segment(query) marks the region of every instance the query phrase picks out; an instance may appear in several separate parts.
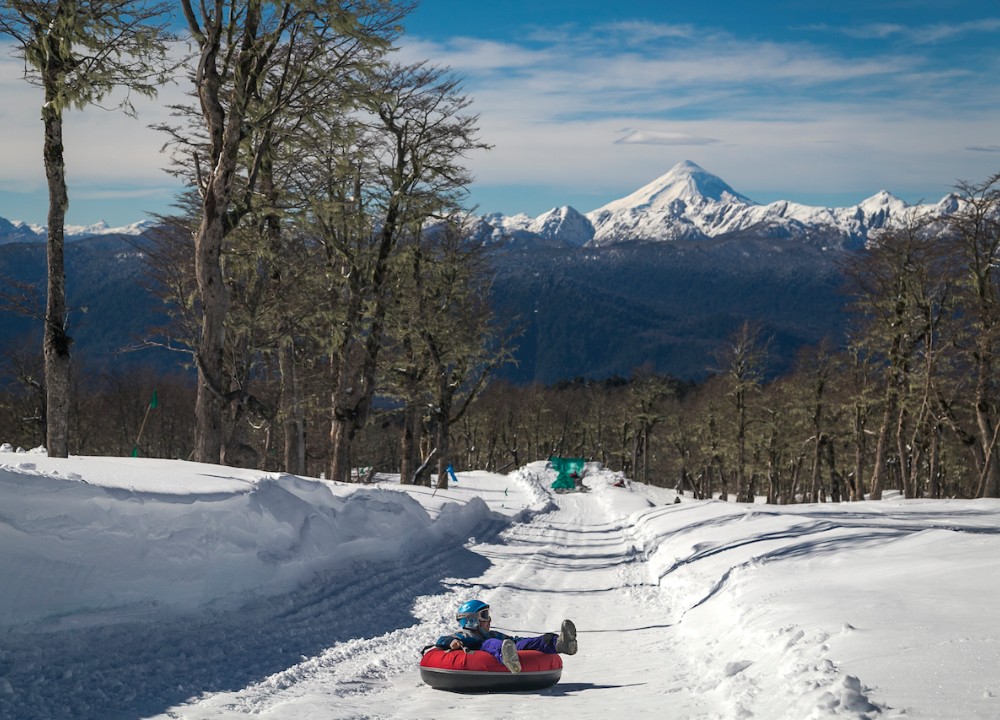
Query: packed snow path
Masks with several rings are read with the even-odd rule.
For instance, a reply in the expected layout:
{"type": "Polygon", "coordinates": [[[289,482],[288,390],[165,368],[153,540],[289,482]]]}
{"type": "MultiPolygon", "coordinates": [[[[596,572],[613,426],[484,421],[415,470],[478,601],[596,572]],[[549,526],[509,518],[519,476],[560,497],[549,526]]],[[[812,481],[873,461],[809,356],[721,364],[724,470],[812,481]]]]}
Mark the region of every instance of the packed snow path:
{"type": "Polygon", "coordinates": [[[653,686],[679,717],[696,717],[696,704],[689,695],[690,678],[686,676],[682,653],[671,640],[670,614],[653,597],[657,591],[644,585],[644,568],[617,519],[608,518],[597,498],[584,494],[557,495],[558,509],[527,524],[516,525],[503,534],[502,542],[476,548],[493,563],[486,573],[469,583],[463,596],[487,596],[494,613],[494,625],[514,635],[531,635],[558,629],[563,617],[578,621],[580,652],[574,656],[565,656],[562,682],[542,692],[470,697],[436,695],[414,686],[413,676],[397,684],[394,704],[401,717],[468,718],[470,702],[475,703],[478,717],[531,718],[548,717],[607,718],[610,710],[615,717],[662,716],[664,708],[651,708],[647,694],[634,692],[637,685],[653,686]]]}
{"type": "MultiPolygon", "coordinates": [[[[475,717],[504,718],[572,717],[606,719],[611,709],[616,717],[662,716],[663,708],[649,707],[649,687],[681,718],[709,717],[702,710],[704,701],[690,694],[692,679],[683,664],[683,653],[671,636],[671,617],[656,588],[645,584],[646,568],[626,534],[621,519],[612,517],[598,496],[582,493],[554,495],[552,509],[529,522],[515,524],[489,541],[470,544],[471,557],[486,559],[488,566],[467,562],[468,577],[447,580],[448,592],[419,598],[416,605],[426,610],[433,620],[375,638],[351,639],[264,682],[240,692],[215,696],[163,716],[193,720],[230,717],[244,713],[263,718],[463,718],[475,717]],[[468,598],[481,598],[491,604],[494,629],[521,636],[557,630],[564,617],[578,621],[580,653],[565,657],[562,681],[552,688],[535,692],[471,695],[434,691],[421,682],[418,670],[419,648],[452,628],[454,608],[468,598]],[[646,692],[635,692],[636,687],[646,685],[646,692]]],[[[386,579],[357,601],[379,606],[395,585],[412,582],[412,577],[401,582],[386,579]]],[[[444,554],[457,561],[459,553],[444,554]]]]}
{"type": "Polygon", "coordinates": [[[131,458],[50,458],[0,451],[0,720],[164,720],[386,718],[539,718],[669,717],[688,720],[940,720],[996,720],[1000,713],[1000,610],[995,559],[1000,555],[1000,501],[903,501],[777,506],[695,501],[661,488],[625,484],[617,474],[591,467],[588,494],[554,495],[548,487],[555,475],[541,460],[508,475],[468,471],[443,491],[402,485],[389,476],[374,486],[349,485],[182,462],[131,458]],[[419,648],[455,628],[454,609],[472,596],[491,603],[497,629],[524,635],[553,630],[568,616],[579,626],[580,654],[566,658],[561,683],[539,692],[468,696],[433,690],[419,681],[419,648]]]}

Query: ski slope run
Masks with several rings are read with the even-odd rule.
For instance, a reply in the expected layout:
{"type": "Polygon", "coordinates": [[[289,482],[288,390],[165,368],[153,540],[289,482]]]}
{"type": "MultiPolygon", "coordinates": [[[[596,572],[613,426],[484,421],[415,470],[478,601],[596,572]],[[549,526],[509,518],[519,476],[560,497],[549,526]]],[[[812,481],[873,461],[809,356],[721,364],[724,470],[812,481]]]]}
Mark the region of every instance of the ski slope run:
{"type": "Polygon", "coordinates": [[[590,466],[587,493],[557,494],[548,489],[556,474],[542,460],[508,475],[467,471],[445,490],[405,486],[389,476],[370,487],[172,461],[18,456],[0,468],[0,719],[159,720],[394,718],[537,718],[832,719],[981,720],[1000,718],[1000,580],[995,569],[1000,550],[1000,500],[903,501],[777,506],[694,500],[590,466]],[[471,597],[491,603],[495,628],[519,636],[555,630],[567,616],[578,626],[580,652],[565,659],[561,682],[543,691],[470,696],[433,690],[419,680],[420,648],[455,628],[454,609],[471,597]]]}
{"type": "Polygon", "coordinates": [[[543,717],[606,718],[609,708],[619,717],[655,714],[646,692],[634,692],[637,687],[651,688],[684,717],[718,716],[718,710],[692,689],[692,669],[684,665],[684,652],[671,628],[674,620],[657,587],[648,584],[649,569],[630,535],[630,527],[621,515],[623,508],[650,507],[652,502],[635,495],[629,490],[611,487],[612,475],[605,472],[590,479],[601,486],[593,493],[551,494],[543,487],[553,479],[541,462],[502,482],[527,483],[531,494],[545,498],[540,510],[526,522],[516,523],[489,538],[472,539],[467,548],[445,548],[414,567],[384,572],[366,586],[351,589],[350,604],[389,608],[432,567],[452,570],[455,576],[442,578],[443,591],[417,597],[413,606],[419,623],[372,638],[353,638],[243,691],[216,695],[162,717],[205,720],[247,714],[263,718],[469,718],[472,705],[475,717],[532,718],[543,717]],[[530,635],[558,629],[562,618],[574,618],[580,629],[580,653],[564,659],[563,681],[548,690],[520,693],[465,695],[432,690],[420,681],[417,666],[420,648],[454,627],[453,612],[462,601],[479,597],[491,605],[495,628],[514,635],[530,635]]]}
{"type": "MultiPolygon", "coordinates": [[[[162,717],[205,720],[249,715],[264,718],[466,718],[470,716],[496,718],[574,718],[641,717],[718,718],[896,717],[894,709],[870,699],[858,678],[841,672],[828,654],[830,634],[821,629],[787,624],[752,632],[738,628],[741,568],[748,548],[757,553],[761,539],[770,551],[797,544],[814,532],[825,535],[830,528],[810,520],[804,528],[774,533],[772,514],[729,503],[674,503],[674,492],[632,484],[618,488],[621,475],[591,470],[588,493],[556,494],[547,489],[555,475],[537,462],[508,477],[476,474],[460,483],[463,492],[482,497],[495,511],[512,513],[511,495],[524,500],[517,522],[497,532],[485,526],[464,545],[444,546],[411,567],[374,568],[369,578],[325,601],[324,622],[337,623],[338,611],[371,613],[373,629],[383,613],[399,616],[405,606],[417,621],[382,634],[362,632],[252,686],[234,692],[214,694],[162,717]],[[495,628],[518,636],[554,630],[566,616],[579,626],[580,653],[565,659],[562,681],[544,691],[487,695],[461,695],[432,690],[421,682],[417,667],[420,648],[454,627],[454,608],[470,597],[491,603],[495,628]],[[413,596],[413,589],[429,576],[439,578],[432,592],[413,596]],[[766,518],[760,539],[752,520],[766,518]]],[[[422,499],[432,513],[450,509],[424,494],[422,499]]],[[[346,623],[357,629],[360,621],[355,616],[346,623]]],[[[798,515],[785,522],[798,528],[798,515]]]]}

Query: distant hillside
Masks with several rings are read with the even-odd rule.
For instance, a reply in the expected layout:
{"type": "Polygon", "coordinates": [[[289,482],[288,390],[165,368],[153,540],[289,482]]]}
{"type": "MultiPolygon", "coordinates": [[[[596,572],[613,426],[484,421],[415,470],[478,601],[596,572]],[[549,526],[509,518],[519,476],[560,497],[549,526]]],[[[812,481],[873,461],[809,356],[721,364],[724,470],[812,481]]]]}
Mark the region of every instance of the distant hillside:
{"type": "Polygon", "coordinates": [[[828,337],[840,343],[845,327],[844,297],[840,294],[842,279],[832,254],[794,243],[746,239],[715,243],[631,243],[598,248],[504,252],[497,258],[496,305],[502,317],[519,319],[525,329],[518,354],[520,365],[504,372],[512,381],[549,383],[575,377],[603,378],[615,375],[626,376],[647,362],[658,371],[685,379],[701,379],[715,370],[714,356],[746,319],[760,324],[771,340],[771,371],[777,374],[789,368],[798,349],[828,337]]]}
{"type": "MultiPolygon", "coordinates": [[[[69,332],[74,341],[72,352],[82,365],[95,372],[118,367],[132,367],[150,365],[158,369],[170,366],[178,360],[172,353],[150,349],[134,352],[121,352],[144,336],[148,327],[162,322],[159,300],[146,291],[141,281],[142,265],[141,238],[110,234],[90,236],[66,245],[67,289],[69,312],[69,332]]],[[[0,292],[8,291],[10,280],[29,284],[34,290],[40,312],[44,310],[46,266],[45,245],[41,242],[0,244],[0,292]]],[[[41,353],[41,320],[3,311],[0,315],[0,341],[5,349],[41,353]]]]}
{"type": "MultiPolygon", "coordinates": [[[[845,321],[836,258],[842,255],[787,241],[731,238],[720,242],[622,243],[596,248],[506,248],[495,255],[494,303],[501,317],[519,322],[525,333],[519,340],[518,366],[505,369],[503,375],[513,381],[550,383],[576,377],[601,379],[616,375],[626,376],[647,362],[661,372],[685,379],[702,379],[714,369],[714,354],[746,319],[759,322],[772,337],[772,370],[777,373],[789,367],[798,348],[827,336],[841,340],[845,321]]],[[[177,368],[177,354],[152,349],[121,353],[161,321],[159,301],[146,292],[141,281],[141,255],[133,238],[102,236],[76,241],[67,247],[70,329],[75,357],[95,372],[110,368],[149,366],[158,371],[177,368]]],[[[45,262],[43,243],[14,243],[0,246],[0,277],[31,281],[43,303],[45,262]]],[[[0,311],[0,342],[6,347],[41,353],[41,322],[0,311]]]]}
{"type": "MultiPolygon", "coordinates": [[[[599,379],[628,374],[644,364],[682,379],[702,379],[714,370],[716,353],[744,321],[757,322],[771,339],[771,372],[780,374],[792,364],[797,349],[830,337],[836,344],[844,338],[845,315],[837,261],[852,252],[862,252],[869,237],[905,217],[954,211],[955,198],[946,198],[935,206],[909,206],[884,191],[852,208],[815,208],[782,201],[759,206],[695,163],[683,162],[633,193],[584,215],[566,206],[537,217],[485,215],[469,224],[470,239],[493,248],[496,273],[494,300],[498,314],[522,327],[516,366],[503,371],[513,381],[550,383],[579,377],[599,379]]],[[[73,241],[67,244],[71,334],[75,339],[74,354],[94,369],[146,364],[158,368],[175,368],[178,358],[161,350],[121,354],[158,321],[159,303],[140,286],[143,223],[115,230],[100,223],[86,228],[66,228],[73,241]]],[[[44,299],[44,229],[0,220],[0,276],[32,282],[44,299]]],[[[0,312],[0,338],[6,347],[40,348],[40,322],[0,312]]]]}

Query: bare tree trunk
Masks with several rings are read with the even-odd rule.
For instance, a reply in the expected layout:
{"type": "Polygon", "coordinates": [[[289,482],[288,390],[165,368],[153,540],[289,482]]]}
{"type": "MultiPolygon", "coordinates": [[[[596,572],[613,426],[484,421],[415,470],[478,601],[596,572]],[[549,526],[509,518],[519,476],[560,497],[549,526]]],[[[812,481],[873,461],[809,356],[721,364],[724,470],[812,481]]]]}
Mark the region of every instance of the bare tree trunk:
{"type": "Polygon", "coordinates": [[[717,455],[713,459],[713,461],[718,473],[720,484],[720,494],[719,499],[723,501],[728,501],[728,480],[723,466],[721,457],[717,455]]]}
{"type": "Polygon", "coordinates": [[[935,424],[932,429],[928,468],[928,494],[930,498],[938,499],[942,498],[939,474],[940,472],[940,443],[941,429],[939,425],[935,424]]]}
{"type": "MultiPolygon", "coordinates": [[[[820,501],[821,473],[821,457],[822,439],[820,434],[816,433],[814,438],[813,447],[809,501],[815,503],[820,501]]],[[[814,424],[814,432],[816,429],[816,424],[814,424]]]]}
{"type": "Polygon", "coordinates": [[[742,388],[738,388],[736,392],[737,422],[737,450],[735,488],[736,501],[753,503],[752,489],[748,483],[746,468],[746,432],[747,420],[746,393],[742,388]]]}
{"type": "Polygon", "coordinates": [[[435,448],[429,450],[427,456],[421,464],[415,469],[413,484],[430,487],[431,486],[430,477],[430,471],[431,463],[437,451],[435,448]]]}
{"type": "Polygon", "coordinates": [[[907,438],[907,427],[911,417],[905,406],[901,406],[898,413],[896,432],[896,444],[899,466],[901,488],[906,499],[912,499],[917,497],[916,485],[917,485],[916,473],[921,460],[921,448],[917,441],[917,430],[924,419],[919,415],[911,420],[914,426],[912,437],[907,438]]]}
{"type": "Polygon", "coordinates": [[[510,458],[510,464],[516,467],[521,467],[521,454],[520,445],[521,437],[518,431],[516,422],[511,411],[508,411],[501,436],[500,440],[506,453],[510,458]]]}
{"type": "Polygon", "coordinates": [[[305,433],[304,416],[298,384],[298,372],[295,360],[294,339],[286,337],[280,342],[279,353],[279,366],[281,378],[280,401],[284,451],[284,468],[286,472],[301,475],[305,474],[305,433]]]}
{"type": "Polygon", "coordinates": [[[805,458],[805,453],[800,453],[792,469],[792,475],[790,480],[787,498],[785,504],[791,504],[797,502],[798,495],[800,484],[801,473],[805,458]]]}
{"type": "Polygon", "coordinates": [[[854,439],[855,447],[854,476],[850,486],[850,501],[859,501],[864,499],[864,463],[866,446],[865,437],[865,414],[863,408],[856,404],[854,416],[854,439]]]}
{"type": "MultiPolygon", "coordinates": [[[[986,380],[982,380],[978,383],[975,407],[976,422],[979,435],[978,439],[981,447],[984,461],[980,474],[981,480],[976,492],[976,497],[1000,497],[1000,454],[997,447],[998,425],[989,412],[989,402],[986,398],[987,394],[984,388],[989,384],[986,380]]],[[[985,370],[981,369],[981,373],[986,374],[985,370]]]]}
{"type": "Polygon", "coordinates": [[[642,439],[642,471],[643,481],[649,483],[649,459],[650,455],[649,448],[649,437],[652,431],[651,428],[644,431],[642,439]]]}
{"type": "Polygon", "coordinates": [[[769,438],[768,457],[768,470],[767,474],[768,480],[767,504],[775,504],[779,503],[781,495],[781,490],[780,485],[781,479],[779,463],[779,454],[777,448],[777,444],[776,433],[772,431],[769,438]]]}
{"type": "Polygon", "coordinates": [[[69,414],[71,391],[71,366],[70,349],[71,339],[66,331],[67,313],[65,285],[64,248],[64,226],[68,200],[63,152],[62,114],[56,105],[55,92],[46,87],[46,104],[42,112],[44,127],[44,158],[49,194],[47,253],[47,301],[43,343],[44,348],[46,405],[46,445],[49,456],[65,458],[69,452],[69,414]]]}
{"type": "Polygon", "coordinates": [[[636,430],[632,438],[632,457],[631,462],[632,472],[632,476],[635,481],[644,483],[647,482],[646,478],[641,468],[640,461],[641,454],[642,430],[641,425],[636,430]]]}
{"type": "Polygon", "coordinates": [[[842,476],[837,470],[836,466],[834,442],[827,438],[825,443],[828,469],[830,474],[830,498],[831,502],[838,503],[842,501],[843,497],[843,487],[842,476]]]}
{"type": "Polygon", "coordinates": [[[332,480],[346,482],[350,479],[351,467],[350,456],[351,442],[353,438],[353,422],[345,417],[335,415],[332,419],[330,437],[331,460],[330,471],[332,480]]]}
{"type": "MultiPolygon", "coordinates": [[[[881,500],[883,489],[886,483],[889,436],[889,428],[896,409],[897,399],[894,389],[890,388],[887,392],[880,427],[875,450],[874,465],[870,487],[870,500],[881,500]]],[[[889,383],[893,382],[890,378],[889,383]]]]}
{"type": "Polygon", "coordinates": [[[400,477],[402,483],[413,483],[418,459],[420,427],[418,410],[413,405],[407,405],[403,413],[403,424],[400,443],[400,477]]]}
{"type": "Polygon", "coordinates": [[[437,432],[438,464],[437,488],[446,490],[448,486],[448,479],[447,468],[451,462],[450,439],[450,428],[454,389],[450,385],[450,378],[446,372],[442,372],[440,381],[437,432]]]}
{"type": "Polygon", "coordinates": [[[202,310],[202,328],[196,353],[198,376],[198,385],[195,410],[196,430],[194,458],[199,462],[220,463],[224,433],[223,428],[224,402],[224,364],[225,320],[228,309],[228,294],[225,285],[221,263],[221,254],[224,235],[223,218],[215,208],[221,200],[216,197],[217,190],[213,182],[207,190],[202,220],[195,238],[195,269],[202,310]]]}

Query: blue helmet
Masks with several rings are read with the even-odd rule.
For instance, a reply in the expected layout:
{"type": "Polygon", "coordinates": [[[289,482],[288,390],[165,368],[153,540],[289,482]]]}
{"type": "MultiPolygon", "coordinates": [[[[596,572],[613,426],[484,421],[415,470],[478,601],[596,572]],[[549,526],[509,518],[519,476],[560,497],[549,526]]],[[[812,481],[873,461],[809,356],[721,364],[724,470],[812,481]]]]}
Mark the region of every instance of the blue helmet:
{"type": "Polygon", "coordinates": [[[478,629],[481,622],[490,621],[489,605],[479,600],[471,600],[462,604],[458,609],[456,618],[460,625],[463,629],[474,630],[478,629]]]}

